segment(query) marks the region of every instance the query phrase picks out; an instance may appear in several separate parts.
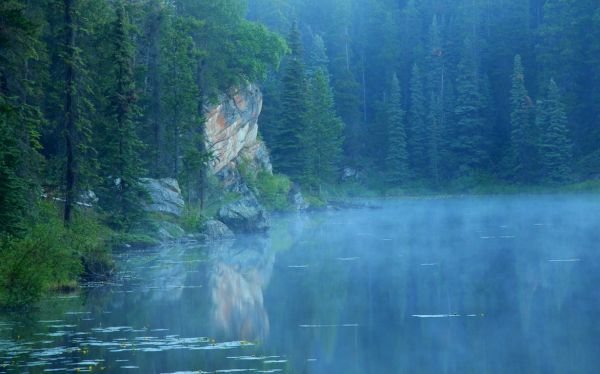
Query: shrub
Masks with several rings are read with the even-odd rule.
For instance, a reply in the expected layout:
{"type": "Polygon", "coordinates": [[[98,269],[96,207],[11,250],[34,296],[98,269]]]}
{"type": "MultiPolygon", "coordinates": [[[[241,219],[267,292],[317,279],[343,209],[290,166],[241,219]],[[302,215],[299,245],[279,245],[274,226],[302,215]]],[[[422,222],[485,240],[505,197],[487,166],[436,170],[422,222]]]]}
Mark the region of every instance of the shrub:
{"type": "Polygon", "coordinates": [[[70,228],[65,228],[58,209],[50,203],[41,203],[37,217],[29,225],[25,233],[21,237],[7,236],[0,238],[0,306],[21,306],[35,302],[45,290],[72,287],[83,274],[104,275],[112,271],[113,265],[108,246],[106,242],[107,230],[91,215],[77,215],[70,228]]]}
{"type": "Polygon", "coordinates": [[[262,171],[257,174],[256,181],[256,189],[258,192],[258,197],[260,201],[267,209],[272,210],[281,211],[289,209],[288,194],[291,187],[291,182],[287,176],[276,174],[272,174],[262,171]]]}

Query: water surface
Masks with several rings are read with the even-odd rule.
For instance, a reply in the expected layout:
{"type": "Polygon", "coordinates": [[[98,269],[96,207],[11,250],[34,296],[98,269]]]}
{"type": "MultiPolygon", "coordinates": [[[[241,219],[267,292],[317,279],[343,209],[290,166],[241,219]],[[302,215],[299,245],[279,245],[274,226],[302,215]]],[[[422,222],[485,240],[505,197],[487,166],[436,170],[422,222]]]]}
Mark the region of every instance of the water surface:
{"type": "Polygon", "coordinates": [[[373,201],[380,209],[365,208],[276,217],[270,234],[206,245],[179,243],[143,251],[131,251],[117,255],[120,272],[110,283],[88,284],[76,294],[51,296],[29,313],[0,314],[0,373],[89,372],[178,373],[192,372],[211,373],[245,372],[267,373],[597,373],[600,367],[600,197],[591,196],[525,196],[373,201]]]}

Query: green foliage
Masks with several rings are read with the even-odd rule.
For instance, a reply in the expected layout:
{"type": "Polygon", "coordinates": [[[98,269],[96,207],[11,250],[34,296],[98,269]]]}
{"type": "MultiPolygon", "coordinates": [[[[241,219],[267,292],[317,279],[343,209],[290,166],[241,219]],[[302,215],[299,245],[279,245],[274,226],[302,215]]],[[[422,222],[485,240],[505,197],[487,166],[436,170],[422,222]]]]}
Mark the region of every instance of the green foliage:
{"type": "Polygon", "coordinates": [[[530,182],[534,181],[537,170],[537,146],[539,134],[533,126],[532,115],[532,108],[533,104],[528,94],[525,84],[525,76],[521,58],[518,54],[514,60],[514,69],[512,78],[511,101],[511,149],[510,151],[512,174],[515,179],[522,182],[530,182]]]}
{"type": "Polygon", "coordinates": [[[284,175],[272,174],[265,171],[262,171],[257,174],[255,183],[258,194],[258,199],[267,209],[275,211],[283,211],[289,209],[288,196],[291,186],[291,182],[288,177],[284,175]]]}
{"type": "Polygon", "coordinates": [[[105,231],[92,216],[81,214],[74,217],[73,225],[69,228],[65,228],[59,210],[51,203],[43,203],[39,210],[39,214],[32,222],[24,234],[18,237],[3,235],[0,240],[0,306],[19,306],[29,304],[37,300],[46,289],[70,286],[76,282],[81,275],[97,276],[109,274],[112,269],[112,263],[105,239],[107,235],[105,231]]]}
{"type": "Polygon", "coordinates": [[[387,113],[388,117],[388,133],[389,143],[386,161],[387,173],[387,181],[392,185],[398,185],[406,182],[409,178],[409,169],[406,134],[405,113],[402,107],[401,89],[399,84],[398,77],[394,74],[391,85],[390,99],[388,105],[387,113]]]}
{"type": "Polygon", "coordinates": [[[483,168],[486,161],[487,154],[486,149],[485,128],[486,124],[482,115],[484,104],[477,73],[477,64],[474,41],[467,37],[464,43],[463,53],[458,68],[457,89],[457,103],[454,111],[458,120],[454,133],[454,138],[451,145],[455,161],[458,166],[458,177],[464,177],[483,168]]]}
{"type": "Polygon", "coordinates": [[[408,115],[408,129],[411,135],[407,138],[410,140],[409,148],[411,172],[417,178],[423,179],[429,176],[429,154],[427,145],[431,134],[426,126],[426,107],[422,77],[420,70],[416,64],[412,68],[410,91],[410,109],[408,115]]]}
{"type": "Polygon", "coordinates": [[[548,183],[563,183],[572,179],[572,144],[569,137],[569,132],[567,126],[567,118],[559,89],[554,80],[550,80],[547,99],[543,102],[539,120],[542,134],[540,140],[540,144],[542,171],[542,176],[548,183]]]}
{"type": "Polygon", "coordinates": [[[132,67],[133,61],[133,46],[130,40],[130,26],[123,2],[117,2],[113,21],[109,38],[112,44],[111,54],[113,62],[109,84],[107,84],[106,94],[109,99],[105,124],[102,133],[102,143],[98,146],[101,150],[100,157],[102,184],[100,199],[103,209],[107,212],[110,224],[117,229],[125,229],[131,227],[135,220],[142,216],[141,205],[144,195],[144,191],[137,180],[143,175],[142,162],[139,156],[142,145],[136,133],[137,119],[138,112],[136,90],[132,67]]]}
{"type": "Polygon", "coordinates": [[[308,109],[306,114],[307,128],[301,139],[304,146],[304,166],[302,180],[306,187],[318,190],[322,184],[329,184],[334,183],[339,172],[342,155],[343,134],[344,124],[335,112],[333,95],[330,85],[327,71],[323,68],[318,68],[310,82],[308,93],[309,98],[308,109]]]}
{"type": "Polygon", "coordinates": [[[271,148],[274,168],[280,173],[286,174],[293,178],[301,178],[304,164],[304,151],[303,136],[307,128],[306,112],[308,103],[306,78],[301,40],[301,36],[296,23],[293,23],[288,42],[292,52],[285,64],[282,80],[281,101],[281,113],[280,118],[273,132],[273,141],[271,148]]]}

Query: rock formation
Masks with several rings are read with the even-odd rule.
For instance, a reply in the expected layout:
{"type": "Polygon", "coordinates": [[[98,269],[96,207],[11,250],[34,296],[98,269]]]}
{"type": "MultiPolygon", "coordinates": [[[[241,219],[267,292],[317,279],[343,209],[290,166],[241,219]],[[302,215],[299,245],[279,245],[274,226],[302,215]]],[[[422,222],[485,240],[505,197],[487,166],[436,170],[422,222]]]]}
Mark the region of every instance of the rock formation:
{"type": "Polygon", "coordinates": [[[212,151],[215,157],[210,166],[211,173],[222,176],[226,175],[236,169],[242,161],[248,162],[250,167],[265,171],[272,172],[272,167],[267,149],[263,142],[258,137],[258,120],[262,107],[262,94],[257,86],[251,84],[238,89],[229,95],[222,94],[217,103],[205,107],[205,132],[208,149],[212,151]]]}
{"type": "Polygon", "coordinates": [[[155,179],[147,178],[142,178],[140,181],[147,191],[150,199],[148,203],[145,207],[146,211],[173,215],[177,217],[182,216],[185,205],[178,182],[172,178],[155,179]]]}
{"type": "Polygon", "coordinates": [[[226,191],[240,194],[240,199],[221,208],[218,219],[224,223],[236,233],[245,232],[261,232],[266,230],[269,226],[268,214],[245,183],[239,171],[241,165],[251,172],[256,173],[260,171],[272,172],[272,167],[267,149],[263,141],[258,138],[258,120],[262,107],[262,94],[257,86],[251,84],[240,88],[228,95],[222,95],[216,104],[205,107],[206,118],[205,131],[207,149],[211,150],[216,158],[210,163],[210,172],[221,180],[226,191]]]}

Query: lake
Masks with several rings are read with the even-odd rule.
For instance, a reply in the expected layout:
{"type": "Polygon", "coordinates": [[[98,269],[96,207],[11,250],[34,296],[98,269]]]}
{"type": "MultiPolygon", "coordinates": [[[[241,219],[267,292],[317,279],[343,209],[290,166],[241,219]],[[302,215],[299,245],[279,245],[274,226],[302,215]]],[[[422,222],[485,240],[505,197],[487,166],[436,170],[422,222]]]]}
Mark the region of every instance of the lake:
{"type": "Polygon", "coordinates": [[[86,284],[78,293],[49,296],[30,312],[0,314],[0,373],[91,372],[170,373],[413,373],[598,373],[600,369],[600,196],[547,196],[463,197],[432,199],[374,200],[365,208],[275,216],[269,235],[241,237],[234,242],[169,244],[158,248],[117,253],[119,272],[110,282],[86,284]]]}

